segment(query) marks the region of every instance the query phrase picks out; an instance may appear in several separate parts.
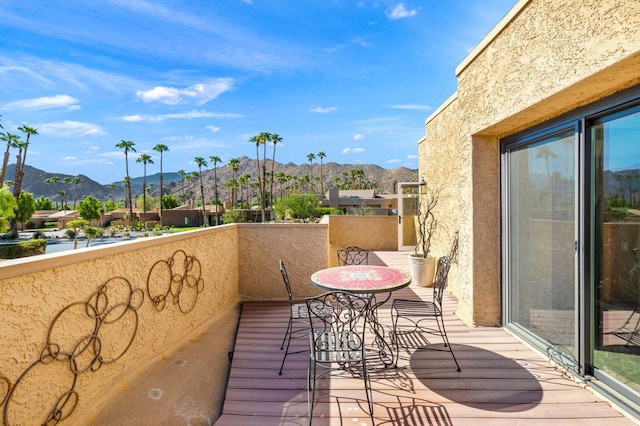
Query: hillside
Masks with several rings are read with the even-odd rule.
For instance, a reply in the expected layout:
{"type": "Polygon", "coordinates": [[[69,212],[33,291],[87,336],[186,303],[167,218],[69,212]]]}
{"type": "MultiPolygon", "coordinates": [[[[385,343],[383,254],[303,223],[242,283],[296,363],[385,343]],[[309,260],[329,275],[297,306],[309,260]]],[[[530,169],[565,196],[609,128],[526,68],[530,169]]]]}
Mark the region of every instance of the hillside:
{"type": "MultiPolygon", "coordinates": [[[[79,176],[81,183],[77,185],[61,182],[65,177],[73,178],[73,175],[43,171],[26,165],[22,190],[33,193],[35,197],[43,196],[60,201],[60,191],[67,191],[69,204],[73,203],[74,198],[78,200],[87,195],[92,195],[101,200],[125,198],[125,190],[122,182],[114,182],[115,188],[101,184],[84,175],[79,176]],[[47,185],[44,181],[55,176],[59,178],[58,182],[47,185]]],[[[322,165],[323,186],[325,191],[335,186],[334,179],[346,180],[352,170],[363,170],[363,180],[376,183],[378,193],[394,193],[393,186],[395,182],[409,182],[418,180],[418,171],[402,167],[391,169],[386,169],[376,165],[357,165],[330,162],[322,165]]],[[[314,163],[312,172],[308,164],[297,165],[293,163],[282,164],[276,161],[273,172],[299,177],[313,173],[314,178],[319,177],[320,165],[314,163]]],[[[183,189],[182,178],[175,172],[164,172],[164,193],[180,195],[183,189]]],[[[246,157],[240,157],[237,177],[247,174],[251,176],[250,181],[256,181],[252,176],[257,176],[257,161],[246,157]]],[[[227,193],[224,184],[232,178],[232,170],[224,165],[218,165],[217,170],[219,196],[224,199],[227,193]]],[[[214,196],[214,172],[210,165],[208,170],[203,170],[203,184],[205,188],[205,198],[209,200],[214,196]]],[[[147,175],[147,185],[152,185],[151,194],[159,195],[159,173],[147,175]]],[[[143,176],[132,178],[133,194],[140,194],[142,190],[143,176]]],[[[190,182],[184,182],[184,191],[196,189],[199,193],[199,179],[194,179],[190,182]]],[[[7,172],[7,179],[12,180],[15,173],[15,165],[9,165],[7,172]]],[[[271,162],[267,163],[267,172],[271,172],[271,162]]],[[[320,183],[316,180],[314,188],[319,189],[320,183]]]]}

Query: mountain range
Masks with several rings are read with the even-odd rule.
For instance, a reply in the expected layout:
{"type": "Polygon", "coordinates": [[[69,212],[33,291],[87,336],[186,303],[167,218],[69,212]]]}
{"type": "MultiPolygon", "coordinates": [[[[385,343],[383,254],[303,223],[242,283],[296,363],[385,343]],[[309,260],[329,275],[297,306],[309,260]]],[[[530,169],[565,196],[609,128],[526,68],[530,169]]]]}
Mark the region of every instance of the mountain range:
{"type": "MultiPolygon", "coordinates": [[[[23,191],[32,193],[36,199],[41,196],[60,201],[62,191],[67,191],[69,204],[90,194],[99,200],[115,199],[123,199],[127,193],[123,182],[114,182],[108,185],[101,184],[84,175],[76,176],[64,173],[47,172],[27,165],[22,186],[23,191]],[[73,178],[78,177],[81,183],[77,184],[63,182],[63,178],[73,178]],[[57,182],[48,184],[44,181],[54,177],[59,178],[57,182]]],[[[325,191],[335,186],[335,180],[342,181],[347,180],[353,170],[361,170],[363,180],[374,183],[377,193],[395,193],[394,186],[396,182],[417,182],[419,170],[402,167],[387,170],[377,165],[343,164],[329,162],[322,165],[322,186],[325,191]]],[[[163,176],[165,194],[179,195],[184,191],[195,190],[199,194],[199,178],[186,183],[178,172],[164,171],[163,176]]],[[[314,189],[319,190],[320,182],[316,179],[320,173],[320,164],[313,164],[313,168],[308,164],[280,163],[276,161],[274,165],[274,173],[281,172],[291,176],[299,177],[312,174],[314,178],[314,189]]],[[[258,172],[257,160],[246,157],[239,157],[237,177],[249,174],[254,182],[258,172]]],[[[218,165],[215,172],[218,179],[218,190],[220,199],[227,199],[225,183],[232,179],[232,170],[225,165],[218,165]]],[[[208,169],[201,171],[205,195],[205,199],[210,200],[214,195],[214,171],[210,164],[208,169]]],[[[146,183],[153,195],[159,195],[160,172],[146,176],[146,183]]],[[[142,193],[144,176],[131,177],[133,195],[142,193]]],[[[7,170],[6,179],[12,180],[15,173],[15,164],[10,164],[7,170]]],[[[271,161],[267,161],[267,172],[271,172],[271,161]]],[[[277,193],[277,182],[273,191],[277,193]]]]}

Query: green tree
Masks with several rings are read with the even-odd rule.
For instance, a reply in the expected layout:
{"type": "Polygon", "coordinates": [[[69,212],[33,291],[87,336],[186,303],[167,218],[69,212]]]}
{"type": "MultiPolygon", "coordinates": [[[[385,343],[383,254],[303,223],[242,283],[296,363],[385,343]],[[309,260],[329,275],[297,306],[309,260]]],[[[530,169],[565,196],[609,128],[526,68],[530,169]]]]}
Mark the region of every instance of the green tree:
{"type": "Polygon", "coordinates": [[[129,209],[129,225],[132,226],[133,214],[132,194],[131,183],[129,172],[128,163],[128,152],[136,152],[135,147],[134,149],[135,143],[128,140],[120,140],[122,141],[114,146],[119,149],[123,149],[125,156],[126,179],[127,193],[127,197],[129,209]]]}
{"type": "Polygon", "coordinates": [[[87,241],[85,247],[89,247],[91,240],[99,236],[102,236],[104,232],[101,228],[91,226],[84,228],[84,233],[87,241]]]}
{"type": "MultiPolygon", "coordinates": [[[[152,149],[160,154],[160,194],[159,199],[163,201],[163,194],[164,196],[163,189],[163,153],[169,151],[169,149],[166,145],[162,144],[156,144],[152,149]]],[[[163,203],[161,202],[159,208],[160,222],[162,225],[162,217],[163,203]]]]}
{"type": "MultiPolygon", "coordinates": [[[[213,205],[216,206],[221,204],[219,197],[218,189],[217,166],[218,163],[223,163],[219,156],[210,156],[210,160],[214,167],[214,200],[213,205]]],[[[218,225],[219,223],[219,217],[216,213],[215,218],[215,224],[218,225]]],[[[217,213],[217,208],[215,212],[217,213]]]]}
{"type": "MultiPolygon", "coordinates": [[[[59,182],[60,178],[57,176],[53,176],[44,180],[44,183],[48,185],[52,185],[51,200],[53,200],[54,196],[54,190],[53,185],[59,182]]],[[[56,203],[56,211],[57,209],[57,201],[56,203]]]]}
{"type": "Polygon", "coordinates": [[[179,204],[174,195],[170,194],[167,194],[163,196],[162,200],[162,204],[164,209],[171,209],[175,208],[179,206],[179,204]]]}
{"type": "Polygon", "coordinates": [[[194,160],[198,167],[199,172],[198,173],[200,186],[201,200],[202,207],[203,223],[206,228],[207,222],[205,206],[204,189],[202,178],[202,167],[207,167],[207,161],[202,157],[196,157],[194,160]]]}
{"type": "Polygon", "coordinates": [[[53,210],[53,204],[50,198],[45,197],[43,196],[39,196],[35,201],[35,206],[36,210],[53,210]]]}
{"type": "Polygon", "coordinates": [[[237,190],[238,186],[237,177],[237,173],[239,170],[239,159],[233,158],[228,161],[227,167],[231,169],[232,173],[232,177],[230,182],[232,182],[229,186],[231,189],[231,208],[237,208],[237,203],[238,199],[237,190]]]}
{"type": "Polygon", "coordinates": [[[78,220],[73,220],[69,222],[68,221],[67,228],[72,231],[73,231],[74,245],[74,249],[77,249],[78,241],[78,237],[81,231],[87,227],[88,223],[88,221],[83,219],[76,219],[78,220]]]}
{"type": "Polygon", "coordinates": [[[326,153],[323,151],[321,151],[317,153],[317,157],[319,158],[320,162],[320,190],[321,194],[324,194],[323,175],[323,160],[326,156],[326,153]]]}
{"type": "Polygon", "coordinates": [[[83,199],[79,201],[77,205],[77,209],[79,217],[86,220],[90,223],[95,220],[99,220],[101,216],[100,213],[104,205],[92,195],[87,195],[83,199]]]}
{"type": "Polygon", "coordinates": [[[33,127],[24,124],[17,128],[26,135],[26,139],[24,143],[24,149],[20,160],[16,163],[15,182],[14,191],[14,195],[20,194],[23,180],[24,176],[24,168],[26,163],[27,153],[28,148],[30,143],[31,136],[38,135],[37,130],[33,127]],[[18,163],[20,163],[19,168],[18,163]]]}
{"type": "Polygon", "coordinates": [[[121,207],[120,206],[119,203],[113,200],[107,200],[104,205],[104,208],[106,212],[109,212],[117,209],[121,207]]]}
{"type": "Polygon", "coordinates": [[[6,231],[9,223],[11,219],[15,217],[15,210],[17,207],[17,203],[11,192],[8,187],[2,187],[0,190],[0,231],[6,231]]]}
{"type": "Polygon", "coordinates": [[[5,133],[0,133],[0,140],[5,141],[7,145],[6,146],[6,150],[4,154],[3,164],[0,173],[0,187],[4,185],[5,178],[10,156],[10,148],[17,148],[20,140],[18,135],[7,132],[5,133]]]}
{"type": "Polygon", "coordinates": [[[295,194],[276,200],[275,212],[278,219],[292,219],[296,221],[301,221],[306,222],[313,218],[318,217],[319,214],[318,201],[316,196],[308,194],[295,194]]]}
{"type": "Polygon", "coordinates": [[[143,194],[143,227],[147,228],[146,227],[146,216],[147,206],[146,199],[147,187],[146,183],[147,169],[147,164],[152,164],[154,163],[151,156],[149,154],[143,153],[138,158],[135,162],[143,164],[143,186],[142,190],[143,194]]]}
{"type": "MultiPolygon", "coordinates": [[[[315,153],[309,153],[307,156],[307,158],[309,162],[309,168],[310,174],[309,172],[310,179],[309,177],[309,182],[313,182],[313,161],[316,157],[315,153]]],[[[313,188],[311,184],[309,190],[309,192],[313,192],[313,188]]]]}
{"type": "MultiPolygon", "coordinates": [[[[272,161],[271,165],[270,188],[270,206],[272,213],[273,211],[274,195],[273,197],[274,192],[273,188],[275,179],[274,170],[275,163],[276,145],[282,142],[283,138],[277,133],[272,133],[270,139],[273,145],[272,161]]],[[[273,213],[272,216],[273,218],[273,213]]]]}
{"type": "Polygon", "coordinates": [[[15,219],[22,224],[22,229],[24,229],[24,223],[28,222],[31,218],[36,209],[35,206],[35,200],[33,194],[27,192],[21,191],[19,195],[18,200],[16,214],[15,219]]]}
{"type": "Polygon", "coordinates": [[[179,169],[177,173],[181,178],[182,199],[182,204],[186,203],[185,202],[185,179],[186,171],[182,169],[179,169]]]}
{"type": "Polygon", "coordinates": [[[75,188],[74,189],[74,211],[76,208],[78,187],[82,182],[81,178],[78,176],[76,176],[71,178],[71,184],[73,184],[75,188]]]}

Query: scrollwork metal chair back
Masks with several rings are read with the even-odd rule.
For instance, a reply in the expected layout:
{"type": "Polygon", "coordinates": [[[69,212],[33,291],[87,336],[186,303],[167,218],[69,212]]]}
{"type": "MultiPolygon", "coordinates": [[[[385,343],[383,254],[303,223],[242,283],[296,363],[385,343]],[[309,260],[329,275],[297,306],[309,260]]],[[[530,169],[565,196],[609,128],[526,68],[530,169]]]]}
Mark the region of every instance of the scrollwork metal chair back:
{"type": "Polygon", "coordinates": [[[309,324],[311,329],[310,340],[309,376],[308,385],[308,407],[310,420],[312,419],[315,400],[316,381],[324,375],[338,370],[343,371],[347,370],[363,379],[369,413],[373,420],[373,408],[370,381],[368,373],[365,352],[365,334],[369,317],[370,299],[364,296],[346,292],[330,292],[322,295],[305,299],[309,315],[309,324]]]}
{"type": "Polygon", "coordinates": [[[285,286],[286,291],[288,296],[290,312],[287,329],[281,345],[281,350],[285,350],[278,375],[282,375],[284,364],[288,355],[298,353],[307,352],[308,349],[291,351],[289,349],[292,338],[297,338],[307,336],[310,331],[308,320],[309,314],[305,303],[294,303],[291,286],[286,268],[282,258],[279,262],[279,267],[285,286]]]}
{"type": "Polygon", "coordinates": [[[351,265],[368,264],[368,257],[369,253],[368,250],[362,248],[357,246],[349,246],[344,248],[337,250],[338,264],[340,266],[351,265]]]}

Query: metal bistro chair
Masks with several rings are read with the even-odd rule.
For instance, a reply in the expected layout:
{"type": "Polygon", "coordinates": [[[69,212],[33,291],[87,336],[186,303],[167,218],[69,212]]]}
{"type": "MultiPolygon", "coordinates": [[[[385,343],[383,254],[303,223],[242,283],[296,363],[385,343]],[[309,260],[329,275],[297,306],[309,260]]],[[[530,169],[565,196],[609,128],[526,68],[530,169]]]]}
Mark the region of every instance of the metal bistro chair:
{"type": "MultiPolygon", "coordinates": [[[[448,339],[444,323],[442,304],[443,293],[447,283],[447,279],[450,266],[450,260],[448,256],[444,256],[439,259],[437,269],[433,290],[433,301],[394,299],[391,307],[393,334],[393,341],[399,353],[400,336],[405,336],[410,337],[411,333],[439,334],[442,338],[445,346],[451,354],[457,367],[457,371],[461,371],[460,367],[448,339]],[[404,320],[409,323],[411,328],[400,332],[399,321],[404,320]],[[437,329],[433,327],[427,327],[422,321],[436,320],[437,329]]],[[[417,339],[410,339],[414,341],[417,339]]]]}
{"type": "Polygon", "coordinates": [[[337,250],[338,264],[339,266],[350,265],[368,264],[368,257],[369,253],[368,250],[362,248],[357,246],[349,246],[344,248],[337,250]]]}
{"type": "Polygon", "coordinates": [[[372,393],[365,355],[365,334],[367,326],[370,298],[348,292],[336,291],[305,299],[308,308],[310,325],[312,331],[310,335],[310,352],[307,387],[309,419],[311,424],[313,416],[313,409],[315,402],[315,393],[317,380],[335,371],[348,372],[363,378],[367,402],[368,412],[373,422],[373,406],[372,393]]]}
{"type": "Polygon", "coordinates": [[[286,343],[286,348],[278,375],[282,375],[282,372],[287,355],[298,353],[307,352],[308,349],[289,352],[290,343],[292,338],[306,337],[310,332],[309,323],[309,314],[305,303],[294,304],[291,287],[287,272],[283,260],[279,260],[279,267],[286,289],[288,296],[290,308],[290,312],[287,330],[283,339],[281,346],[281,351],[285,348],[286,343]]]}

